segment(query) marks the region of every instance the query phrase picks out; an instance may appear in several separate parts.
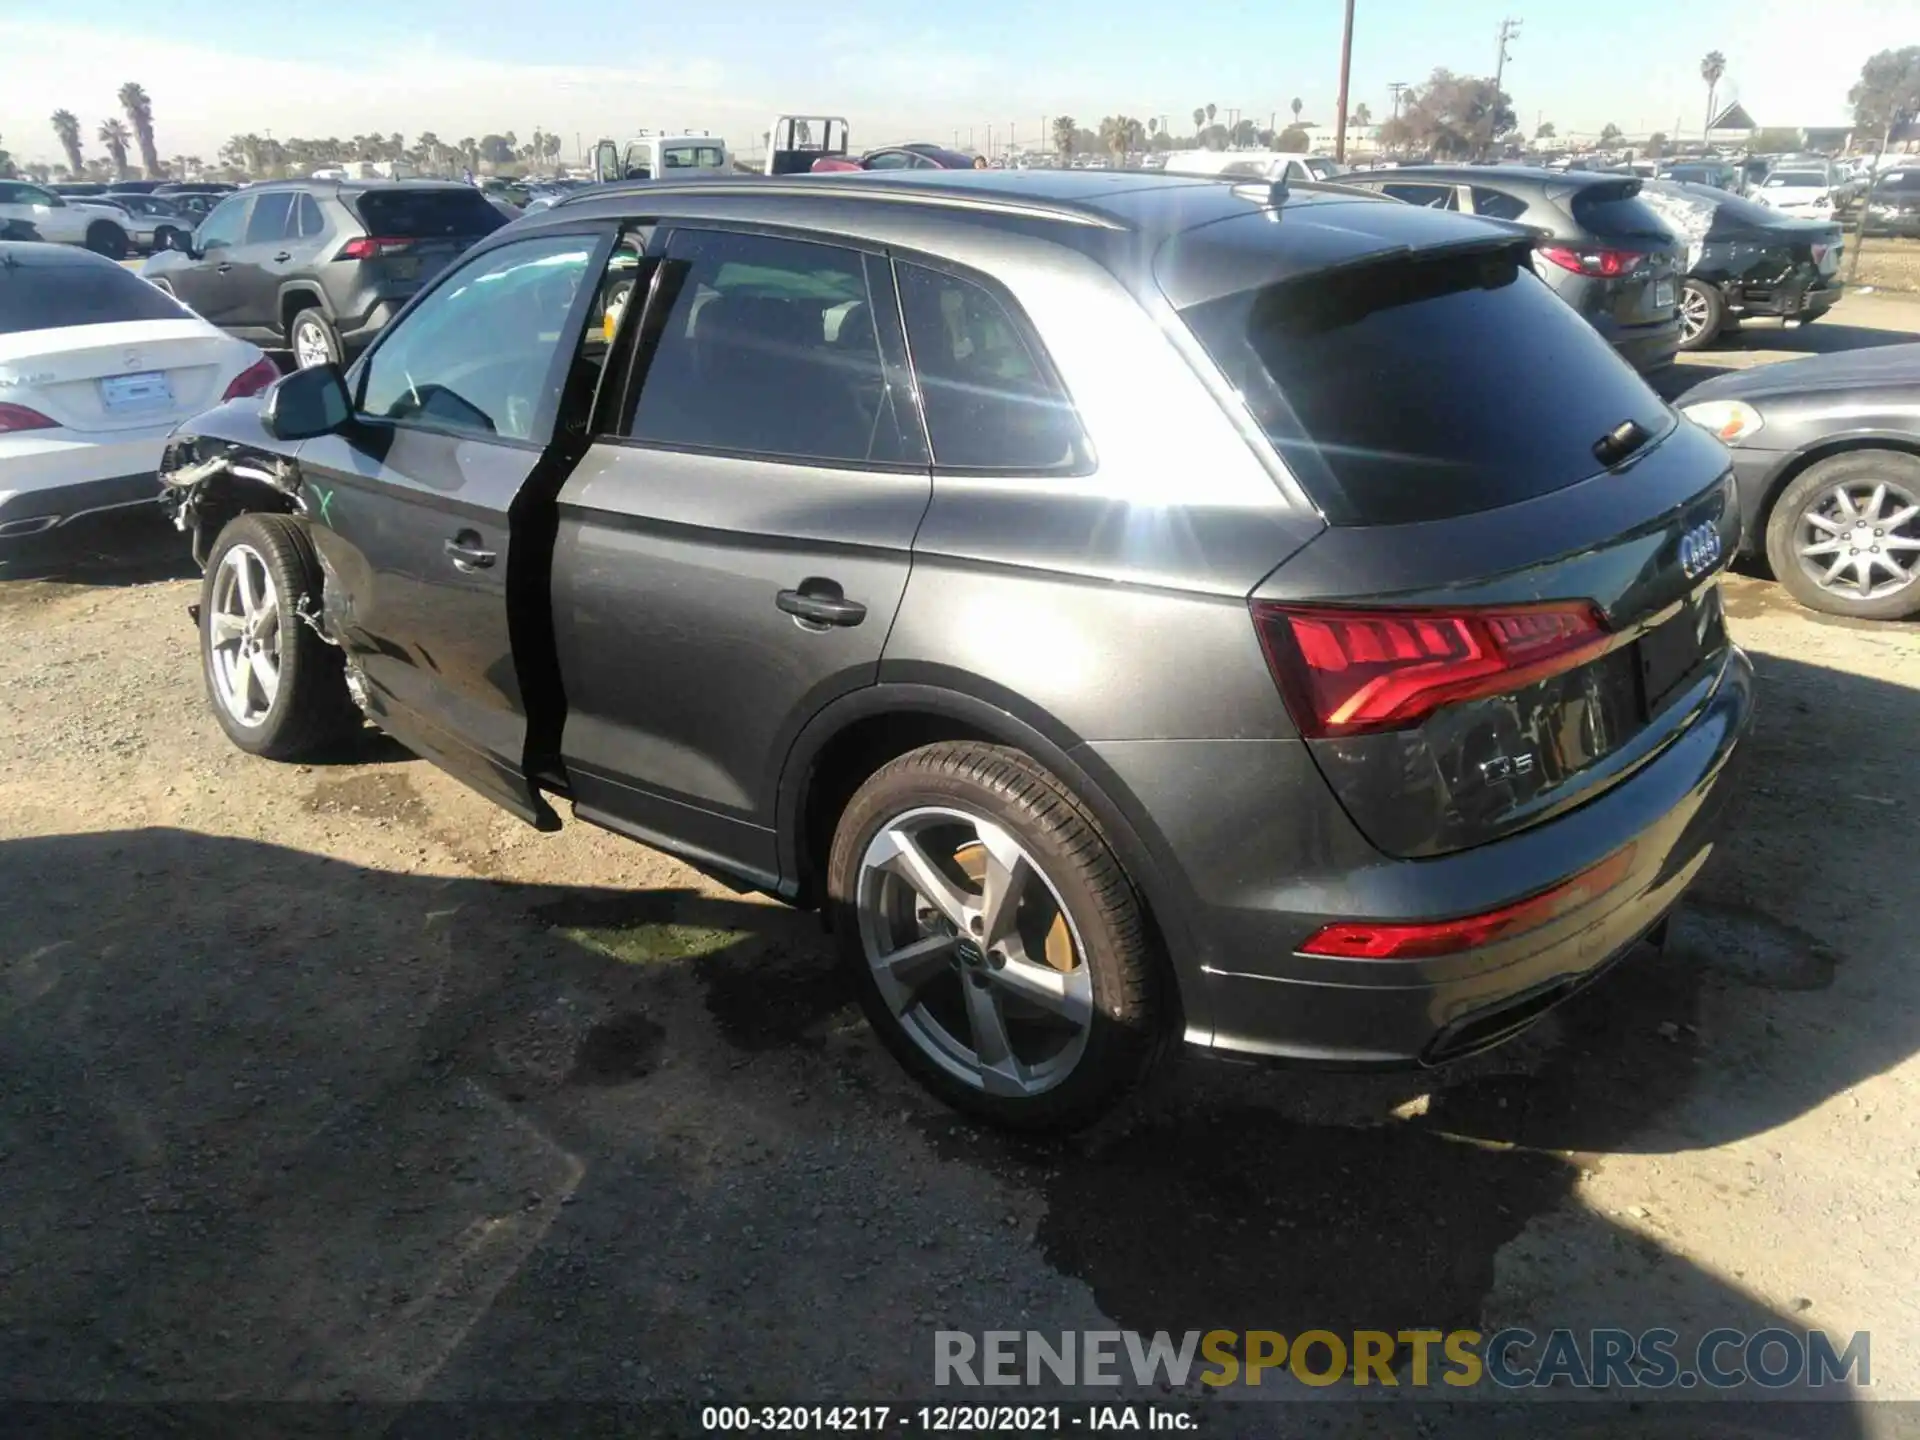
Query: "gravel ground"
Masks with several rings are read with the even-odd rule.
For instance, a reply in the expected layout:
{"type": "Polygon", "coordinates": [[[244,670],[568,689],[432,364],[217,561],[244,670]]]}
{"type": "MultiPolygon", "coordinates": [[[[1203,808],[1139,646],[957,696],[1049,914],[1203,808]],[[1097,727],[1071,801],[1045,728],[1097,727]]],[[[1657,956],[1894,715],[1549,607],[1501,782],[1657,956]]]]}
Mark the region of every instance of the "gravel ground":
{"type": "MultiPolygon", "coordinates": [[[[1666,956],[1637,958],[1505,1050],[1431,1075],[1341,1078],[1174,1062],[1124,1115],[1068,1145],[1017,1143],[958,1123],[906,1081],[868,1036],[811,918],[724,890],[668,859],[582,825],[540,836],[372,734],[328,764],[282,767],[236,753],[203,709],[184,569],[168,560],[0,585],[0,1383],[9,1399],[607,1399],[669,1402],[929,1398],[936,1329],[1437,1328],[1528,1324],[1871,1330],[1875,1394],[1920,1398],[1913,1245],[1920,1214],[1920,961],[1912,918],[1911,744],[1920,714],[1920,626],[1854,626],[1808,616],[1759,578],[1729,581],[1731,621],[1765,685],[1741,803],[1666,956]]],[[[1266,1433],[1494,1433],[1493,1411],[1317,1406],[1266,1433]]],[[[1901,1433],[1902,1411],[1770,1410],[1764,1433],[1901,1433]]],[[[1748,1434],[1646,1413],[1603,1433],[1748,1434]]],[[[1864,296],[1793,340],[1862,327],[1864,296]]]]}

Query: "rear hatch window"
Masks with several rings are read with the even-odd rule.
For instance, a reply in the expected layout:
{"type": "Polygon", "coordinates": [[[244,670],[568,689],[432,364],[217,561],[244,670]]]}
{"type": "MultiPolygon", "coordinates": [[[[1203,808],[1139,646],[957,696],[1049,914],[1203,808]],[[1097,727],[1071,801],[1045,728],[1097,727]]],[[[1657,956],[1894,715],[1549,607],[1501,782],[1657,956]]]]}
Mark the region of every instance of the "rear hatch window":
{"type": "Polygon", "coordinates": [[[1249,405],[1283,458],[1332,524],[1377,525],[1441,519],[1502,507],[1568,487],[1607,468],[1596,457],[1595,444],[1628,421],[1657,438],[1673,424],[1668,409],[1597,333],[1533,274],[1525,246],[1493,250],[1401,253],[1340,270],[1311,273],[1195,305],[1182,316],[1249,405]]]}
{"type": "Polygon", "coordinates": [[[1640,197],[1640,182],[1635,180],[1616,184],[1588,185],[1576,190],[1566,203],[1566,209],[1578,225],[1600,237],[1644,237],[1672,241],[1672,233],[1655,212],[1640,197]]]}
{"type": "Polygon", "coordinates": [[[460,189],[383,190],[367,191],[348,201],[370,234],[382,237],[425,239],[442,238],[472,239],[490,233],[507,222],[505,217],[476,190],[460,189]]]}

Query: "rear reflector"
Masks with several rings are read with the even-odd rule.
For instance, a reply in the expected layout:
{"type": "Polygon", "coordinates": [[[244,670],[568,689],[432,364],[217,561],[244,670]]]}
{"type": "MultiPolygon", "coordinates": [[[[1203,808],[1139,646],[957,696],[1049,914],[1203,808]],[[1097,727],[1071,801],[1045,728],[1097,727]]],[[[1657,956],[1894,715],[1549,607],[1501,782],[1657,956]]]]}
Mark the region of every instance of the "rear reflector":
{"type": "Polygon", "coordinates": [[[335,258],[341,260],[365,260],[403,252],[411,248],[414,242],[410,239],[400,238],[360,236],[347,241],[337,253],[335,258]]]}
{"type": "Polygon", "coordinates": [[[1597,278],[1617,278],[1631,273],[1645,257],[1642,253],[1602,247],[1573,247],[1542,245],[1537,253],[1568,271],[1597,278]]]}
{"type": "Polygon", "coordinates": [[[236,377],[225,390],[222,399],[227,400],[255,395],[266,389],[279,378],[279,370],[270,358],[263,356],[236,377]]]}
{"type": "Polygon", "coordinates": [[[24,406],[0,403],[0,434],[56,427],[58,422],[42,414],[24,406]]]}
{"type": "Polygon", "coordinates": [[[1598,610],[1589,602],[1474,610],[1339,610],[1254,601],[1252,615],[1270,670],[1303,737],[1326,738],[1413,727],[1442,706],[1514,691],[1597,658],[1613,643],[1598,610]]]}
{"type": "Polygon", "coordinates": [[[1635,847],[1630,843],[1590,868],[1540,894],[1500,909],[1472,916],[1433,922],[1385,923],[1340,922],[1324,926],[1301,947],[1300,953],[1324,957],[1393,960],[1428,958],[1475,949],[1531,931],[1577,909],[1619,885],[1631,870],[1635,847]]]}

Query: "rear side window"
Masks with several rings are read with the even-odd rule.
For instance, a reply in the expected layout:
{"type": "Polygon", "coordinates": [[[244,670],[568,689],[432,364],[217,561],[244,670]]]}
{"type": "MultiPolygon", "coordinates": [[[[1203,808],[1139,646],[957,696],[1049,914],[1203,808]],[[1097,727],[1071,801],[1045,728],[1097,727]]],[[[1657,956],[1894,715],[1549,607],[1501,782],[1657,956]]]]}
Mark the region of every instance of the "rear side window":
{"type": "Polygon", "coordinates": [[[953,469],[1034,472],[1085,468],[1087,453],[1077,416],[1033,340],[1002,303],[984,287],[957,276],[901,262],[895,266],[911,356],[936,466],[953,469]]]}
{"type": "Polygon", "coordinates": [[[1585,186],[1575,192],[1567,204],[1568,211],[1576,223],[1596,236],[1606,238],[1631,236],[1672,240],[1672,234],[1654,211],[1639,198],[1640,183],[1636,180],[1619,184],[1600,184],[1585,186]]]}
{"type": "Polygon", "coordinates": [[[1518,247],[1492,252],[1389,259],[1231,295],[1186,310],[1184,317],[1257,418],[1291,469],[1334,524],[1402,524],[1495,509],[1561,489],[1599,472],[1593,445],[1625,420],[1636,421],[1657,436],[1672,423],[1663,404],[1586,322],[1534,275],[1518,247]]]}
{"type": "Polygon", "coordinates": [[[628,434],[654,443],[831,463],[897,463],[907,458],[883,364],[864,255],[833,245],[716,231],[678,230],[669,238],[660,285],[672,298],[648,364],[628,434]]]}
{"type": "Polygon", "coordinates": [[[0,335],[45,329],[120,322],[183,319],[187,312],[150,284],[112,263],[0,266],[0,335]]]}
{"type": "Polygon", "coordinates": [[[400,238],[478,238],[506,224],[506,219],[477,190],[463,187],[455,189],[402,189],[366,191],[353,198],[350,202],[371,235],[400,238]]]}
{"type": "Polygon", "coordinates": [[[1384,193],[1397,200],[1414,205],[1451,211],[1458,210],[1457,193],[1452,185],[1399,182],[1386,184],[1381,187],[1384,193]]]}
{"type": "Polygon", "coordinates": [[[289,236],[292,215],[296,198],[295,191],[265,192],[258,196],[247,225],[246,244],[270,243],[289,236]]]}
{"type": "Polygon", "coordinates": [[[302,192],[298,197],[294,229],[293,233],[301,239],[320,236],[326,227],[318,205],[310,194],[302,192]]]}
{"type": "Polygon", "coordinates": [[[1526,202],[1505,193],[1474,185],[1470,191],[1475,214],[1500,220],[1517,221],[1528,208],[1526,202]]]}

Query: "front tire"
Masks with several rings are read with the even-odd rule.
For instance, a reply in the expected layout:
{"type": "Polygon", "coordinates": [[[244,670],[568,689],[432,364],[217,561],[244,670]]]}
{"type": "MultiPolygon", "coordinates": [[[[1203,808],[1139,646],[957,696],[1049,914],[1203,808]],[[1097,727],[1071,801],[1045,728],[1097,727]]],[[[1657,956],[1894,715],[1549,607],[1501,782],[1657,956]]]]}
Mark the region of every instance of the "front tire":
{"type": "Polygon", "coordinates": [[[1718,339],[1726,324],[1725,298],[1717,285],[1690,277],[1684,280],[1678,306],[1681,323],[1680,351],[1692,351],[1704,348],[1718,339]]]}
{"type": "Polygon", "coordinates": [[[1886,449],[1861,449],[1830,457],[1801,472],[1782,492],[1767,519],[1766,554],[1776,579],[1802,604],[1816,611],[1859,619],[1896,621],[1920,612],[1920,456],[1886,449]]]}
{"type": "Polygon", "coordinates": [[[291,516],[253,512],[236,517],[221,530],[209,555],[199,603],[203,680],[216,719],[237,748],[266,759],[294,760],[337,742],[357,730],[362,721],[349,696],[340,651],[324,642],[296,612],[318,610],[323,576],[304,524],[291,516]]]}
{"type": "Polygon", "coordinates": [[[124,231],[110,221],[95,221],[89,227],[86,234],[86,248],[115,261],[125,259],[129,252],[128,240],[124,231]]]}
{"type": "Polygon", "coordinates": [[[1014,1130],[1067,1131],[1092,1123],[1137,1082],[1159,1049],[1166,1027],[1163,979],[1140,900],[1112,849],[1063,783],[1019,750],[968,741],[924,746],[882,767],[854,794],[836,828],[827,877],[833,928],[870,1022],[894,1057],[929,1090],[956,1108],[1014,1130]]]}
{"type": "Polygon", "coordinates": [[[339,365],[343,353],[337,331],[318,308],[308,308],[297,313],[289,327],[288,338],[296,366],[301,369],[315,368],[328,364],[339,365]]]}

